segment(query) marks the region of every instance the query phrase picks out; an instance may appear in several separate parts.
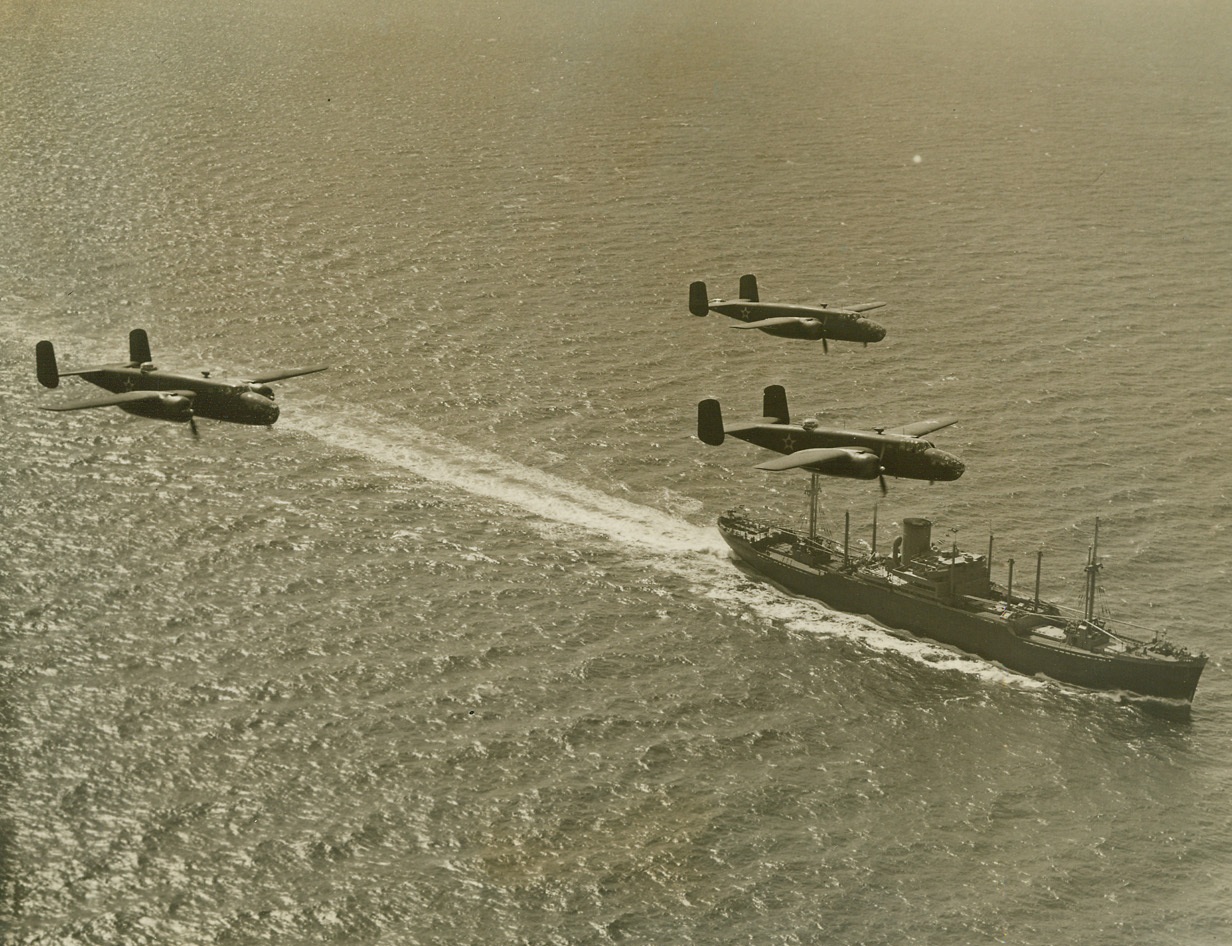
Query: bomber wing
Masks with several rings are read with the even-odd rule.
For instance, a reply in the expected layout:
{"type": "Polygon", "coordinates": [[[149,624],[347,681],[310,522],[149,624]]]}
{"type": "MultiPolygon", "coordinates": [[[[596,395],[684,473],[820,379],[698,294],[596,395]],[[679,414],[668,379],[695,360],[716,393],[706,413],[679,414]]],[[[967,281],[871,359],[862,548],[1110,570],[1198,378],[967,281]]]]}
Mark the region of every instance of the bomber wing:
{"type": "Polygon", "coordinates": [[[815,474],[867,480],[878,479],[883,496],[888,491],[881,459],[875,452],[858,448],[818,448],[801,450],[757,465],[757,468],[770,471],[781,471],[797,469],[805,469],[815,474]]]}
{"type": "Polygon", "coordinates": [[[886,302],[877,302],[863,303],[848,305],[836,305],[825,302],[819,302],[815,307],[832,312],[843,313],[861,313],[886,306],[886,302]]]}
{"type": "Polygon", "coordinates": [[[309,368],[280,370],[269,372],[246,379],[250,383],[261,384],[319,372],[327,370],[328,366],[318,366],[309,368]]]}
{"type": "Polygon", "coordinates": [[[816,322],[817,320],[810,317],[775,317],[756,321],[736,324],[729,327],[739,329],[763,329],[771,327],[786,325],[796,325],[806,322],[816,322]]]}
{"type": "Polygon", "coordinates": [[[928,433],[951,425],[957,422],[958,418],[954,417],[945,417],[941,418],[924,420],[896,428],[884,430],[880,432],[914,437],[918,437],[928,433]]]}
{"type": "Polygon", "coordinates": [[[863,461],[867,458],[877,459],[876,454],[870,451],[858,448],[814,448],[801,450],[774,458],[756,465],[757,469],[777,472],[808,467],[823,469],[828,463],[846,463],[853,460],[863,461]]]}
{"type": "Polygon", "coordinates": [[[185,390],[163,391],[147,390],[122,393],[106,397],[86,399],[53,405],[41,405],[42,409],[54,411],[66,411],[113,406],[143,402],[153,402],[169,396],[178,396],[192,399],[196,392],[185,390]]]}

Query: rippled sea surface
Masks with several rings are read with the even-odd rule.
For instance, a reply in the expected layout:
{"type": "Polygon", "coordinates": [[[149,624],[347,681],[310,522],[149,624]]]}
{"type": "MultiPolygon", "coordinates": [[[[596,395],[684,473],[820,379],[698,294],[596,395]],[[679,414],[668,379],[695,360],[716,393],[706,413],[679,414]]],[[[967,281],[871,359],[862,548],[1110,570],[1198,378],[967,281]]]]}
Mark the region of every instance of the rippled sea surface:
{"type": "MultiPolygon", "coordinates": [[[[0,7],[0,937],[11,944],[321,943],[1220,944],[1232,940],[1232,684],[1228,679],[1232,376],[1228,268],[1232,239],[1232,15],[1221,3],[1089,0],[1020,4],[823,0],[581,4],[542,0],[392,3],[10,0],[0,7]],[[944,412],[962,420],[932,438],[968,464],[955,484],[894,481],[878,512],[883,537],[911,514],[980,553],[995,532],[997,572],[1044,549],[1044,594],[1076,604],[1096,517],[1101,521],[1103,603],[1118,617],[1212,655],[1188,718],[1165,718],[1132,701],[1028,678],[781,593],[734,568],[713,526],[718,512],[741,503],[793,521],[804,511],[803,480],[754,470],[760,452],[738,441],[710,449],[694,437],[696,401],[716,395],[729,418],[757,417],[766,383],[786,384],[795,413],[849,426],[896,425],[944,412]],[[201,421],[201,434],[112,411],[49,413],[38,408],[91,390],[77,378],[47,392],[34,381],[33,343],[53,339],[64,369],[123,359],[131,327],[146,327],[159,365],[242,377],[266,369],[328,363],[331,371],[277,384],[283,419],[270,431],[201,421]],[[795,302],[885,301],[886,341],[867,348],[778,340],[686,314],[691,279],[731,297],[742,272],[758,274],[763,298],[795,302]]],[[[866,536],[878,495],[867,483],[834,481],[826,490],[832,518],[866,536]]]]}

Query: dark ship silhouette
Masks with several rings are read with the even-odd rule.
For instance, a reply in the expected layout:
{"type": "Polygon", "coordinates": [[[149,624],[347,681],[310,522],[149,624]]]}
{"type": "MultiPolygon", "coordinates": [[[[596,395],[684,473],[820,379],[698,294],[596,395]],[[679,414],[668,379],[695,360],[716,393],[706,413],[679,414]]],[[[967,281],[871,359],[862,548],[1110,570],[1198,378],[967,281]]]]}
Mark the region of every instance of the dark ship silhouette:
{"type": "Polygon", "coordinates": [[[1093,689],[1125,691],[1140,696],[1190,702],[1208,657],[1193,654],[1159,637],[1145,641],[1114,630],[1096,614],[1098,523],[1088,559],[1084,610],[1067,616],[1061,607],[1040,599],[1038,559],[1034,597],[1013,594],[1012,562],[1008,588],[992,584],[988,557],[932,546],[930,520],[907,518],[889,556],[877,556],[875,528],[872,553],[852,554],[848,530],[842,543],[817,533],[817,480],[814,475],[809,530],[800,532],[754,519],[734,510],[718,518],[718,530],[739,561],[755,572],[793,591],[845,612],[869,616],[883,623],[997,662],[1011,670],[1093,689]]]}

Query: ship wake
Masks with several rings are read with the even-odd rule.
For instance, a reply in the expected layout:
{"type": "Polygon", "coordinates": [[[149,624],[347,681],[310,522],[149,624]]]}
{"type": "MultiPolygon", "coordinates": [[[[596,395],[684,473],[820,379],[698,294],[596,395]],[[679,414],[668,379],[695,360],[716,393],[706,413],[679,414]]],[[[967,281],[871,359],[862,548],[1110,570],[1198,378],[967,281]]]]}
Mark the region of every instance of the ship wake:
{"type": "Polygon", "coordinates": [[[686,580],[694,592],[728,611],[753,613],[757,620],[773,623],[793,633],[839,637],[857,642],[874,652],[894,654],[917,663],[974,676],[992,683],[1036,689],[1050,684],[1022,676],[944,646],[916,639],[867,619],[830,610],[821,603],[792,594],[765,581],[750,581],[731,560],[726,545],[712,526],[701,527],[666,512],[606,494],[484,450],[473,448],[410,424],[391,429],[381,418],[359,409],[332,408],[328,415],[302,412],[284,419],[282,427],[306,434],[332,446],[357,453],[452,490],[521,509],[533,517],[527,522],[549,536],[563,526],[590,532],[650,554],[650,565],[686,580]]]}
{"type": "Polygon", "coordinates": [[[283,421],[283,426],[305,433],[333,446],[358,453],[409,472],[430,482],[524,510],[545,523],[578,527],[667,557],[693,552],[711,555],[725,554],[727,548],[713,528],[696,526],[671,514],[600,492],[484,450],[473,448],[412,425],[401,425],[393,429],[366,411],[332,410],[330,416],[301,414],[283,421]]]}

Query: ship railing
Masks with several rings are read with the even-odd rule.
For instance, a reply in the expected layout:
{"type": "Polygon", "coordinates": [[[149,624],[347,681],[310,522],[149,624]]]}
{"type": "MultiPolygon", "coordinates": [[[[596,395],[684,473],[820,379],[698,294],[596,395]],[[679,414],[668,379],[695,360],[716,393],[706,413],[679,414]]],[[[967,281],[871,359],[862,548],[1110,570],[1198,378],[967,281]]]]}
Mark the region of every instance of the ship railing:
{"type": "Polygon", "coordinates": [[[1007,610],[1017,613],[1060,617],[1061,607],[1050,602],[1011,594],[1004,585],[990,582],[990,590],[989,599],[996,602],[1007,610]]]}
{"type": "Polygon", "coordinates": [[[810,565],[791,555],[773,548],[769,548],[761,550],[766,556],[783,564],[789,565],[795,568],[801,568],[816,572],[820,574],[822,569],[814,565],[810,565]]]}
{"type": "MultiPolygon", "coordinates": [[[[1061,614],[1070,616],[1076,623],[1085,624],[1106,635],[1121,642],[1126,645],[1141,648],[1147,648],[1165,642],[1161,632],[1157,629],[1118,619],[1117,624],[1151,635],[1151,640],[1145,640],[1111,630],[1106,620],[1102,619],[1087,621],[1083,610],[1063,605],[1054,605],[1061,614]]],[[[1178,650],[1177,646],[1167,643],[1167,650],[1178,650]]]]}
{"type": "Polygon", "coordinates": [[[1149,640],[1128,635],[1111,629],[1106,621],[1102,619],[1088,621],[1085,617],[1085,612],[1079,609],[1062,605],[1052,605],[1061,616],[1069,616],[1069,622],[1073,625],[1102,635],[1118,644],[1128,653],[1136,652],[1157,654],[1178,659],[1192,658],[1196,656],[1183,647],[1168,641],[1158,629],[1153,628],[1118,619],[1117,623],[1152,636],[1149,640]]]}
{"type": "Polygon", "coordinates": [[[760,551],[769,553],[774,546],[782,545],[791,546],[796,542],[796,535],[780,528],[752,520],[743,520],[729,523],[731,530],[738,534],[754,548],[760,551]]]}

